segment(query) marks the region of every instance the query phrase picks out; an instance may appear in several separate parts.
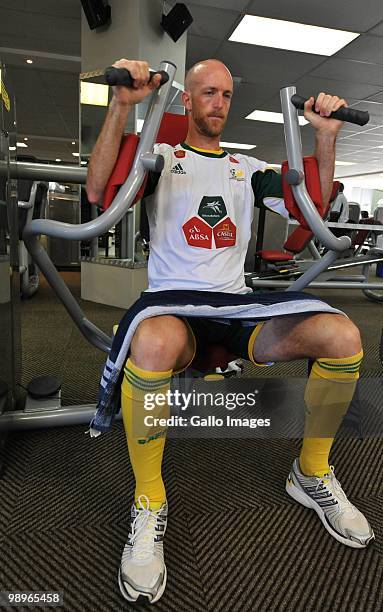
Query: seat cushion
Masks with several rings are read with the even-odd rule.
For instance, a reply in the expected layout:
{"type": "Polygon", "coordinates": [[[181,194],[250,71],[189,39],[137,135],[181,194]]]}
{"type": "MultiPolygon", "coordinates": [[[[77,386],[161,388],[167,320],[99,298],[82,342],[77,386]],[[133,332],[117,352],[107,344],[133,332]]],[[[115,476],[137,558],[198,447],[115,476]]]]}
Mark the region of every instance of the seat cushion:
{"type": "Polygon", "coordinates": [[[258,253],[262,259],[262,260],[271,262],[286,261],[290,261],[294,259],[292,255],[291,254],[280,251],[274,250],[263,250],[258,253]]]}

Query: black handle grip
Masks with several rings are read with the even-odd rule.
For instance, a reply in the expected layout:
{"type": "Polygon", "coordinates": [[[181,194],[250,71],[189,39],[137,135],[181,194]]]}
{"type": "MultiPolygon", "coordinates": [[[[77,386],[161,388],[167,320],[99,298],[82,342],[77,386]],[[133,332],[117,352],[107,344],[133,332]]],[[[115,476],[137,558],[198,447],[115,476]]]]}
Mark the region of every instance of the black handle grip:
{"type": "MultiPolygon", "coordinates": [[[[346,107],[342,107],[331,114],[328,118],[333,118],[352,123],[362,126],[366,125],[369,121],[370,117],[368,111],[362,111],[351,108],[346,107]]],[[[304,108],[305,99],[297,94],[294,94],[291,99],[292,104],[298,109],[303,110],[304,108]]],[[[313,110],[315,107],[315,101],[314,103],[313,110]]]]}
{"type": "MultiPolygon", "coordinates": [[[[120,85],[130,88],[132,88],[133,80],[129,71],[125,68],[117,68],[112,66],[105,69],[104,76],[107,84],[111,86],[120,85]]],[[[154,75],[159,74],[161,75],[161,79],[160,86],[164,84],[169,80],[169,74],[165,71],[160,71],[158,72],[150,71],[150,81],[154,75]]]]}

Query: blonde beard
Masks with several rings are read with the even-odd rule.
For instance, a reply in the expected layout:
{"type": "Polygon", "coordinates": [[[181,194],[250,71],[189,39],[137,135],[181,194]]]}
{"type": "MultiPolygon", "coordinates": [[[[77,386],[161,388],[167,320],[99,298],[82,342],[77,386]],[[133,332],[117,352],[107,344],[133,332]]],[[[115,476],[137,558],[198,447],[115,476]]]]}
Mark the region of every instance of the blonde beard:
{"type": "Polygon", "coordinates": [[[219,129],[218,128],[213,130],[211,128],[208,124],[204,117],[198,116],[200,115],[195,115],[191,114],[195,125],[202,135],[213,138],[218,136],[222,134],[224,130],[226,124],[227,118],[223,120],[223,123],[219,129]]]}

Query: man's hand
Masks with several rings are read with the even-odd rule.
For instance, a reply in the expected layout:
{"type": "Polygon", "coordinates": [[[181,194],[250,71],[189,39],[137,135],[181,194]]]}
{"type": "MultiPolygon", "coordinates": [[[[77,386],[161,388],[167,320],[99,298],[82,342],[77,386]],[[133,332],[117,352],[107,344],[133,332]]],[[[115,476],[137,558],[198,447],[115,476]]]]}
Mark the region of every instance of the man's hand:
{"type": "Polygon", "coordinates": [[[121,59],[114,63],[112,67],[121,68],[126,68],[130,73],[133,79],[133,88],[128,88],[124,86],[113,86],[114,99],[120,106],[132,106],[140,102],[155,89],[159,86],[161,79],[161,75],[156,75],[149,81],[150,76],[149,69],[149,64],[145,61],[134,61],[125,59],[121,59]]]}
{"type": "Polygon", "coordinates": [[[343,122],[336,119],[329,119],[330,114],[342,107],[347,107],[348,105],[344,99],[321,92],[318,96],[315,102],[315,111],[320,114],[315,113],[311,110],[314,104],[314,97],[310,97],[305,103],[304,108],[304,116],[318,132],[336,137],[337,133],[341,129],[343,122]]]}

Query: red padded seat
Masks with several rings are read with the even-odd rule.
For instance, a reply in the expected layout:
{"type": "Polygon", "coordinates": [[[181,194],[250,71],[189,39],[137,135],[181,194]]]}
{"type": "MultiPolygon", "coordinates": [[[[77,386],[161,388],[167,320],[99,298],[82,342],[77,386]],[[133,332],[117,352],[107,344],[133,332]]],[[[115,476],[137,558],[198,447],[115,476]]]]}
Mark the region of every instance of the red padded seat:
{"type": "Polygon", "coordinates": [[[214,372],[217,367],[219,367],[223,370],[225,370],[230,362],[238,358],[237,356],[229,352],[223,345],[213,344],[208,346],[203,355],[197,353],[190,367],[202,372],[214,372]]]}
{"type": "Polygon", "coordinates": [[[280,251],[274,250],[263,250],[259,252],[260,257],[265,261],[271,262],[275,262],[290,261],[294,259],[292,255],[291,254],[280,251]]]}
{"type": "Polygon", "coordinates": [[[300,226],[293,231],[284,244],[284,248],[289,251],[295,254],[302,252],[313,237],[313,233],[309,230],[305,229],[300,226]]]}

